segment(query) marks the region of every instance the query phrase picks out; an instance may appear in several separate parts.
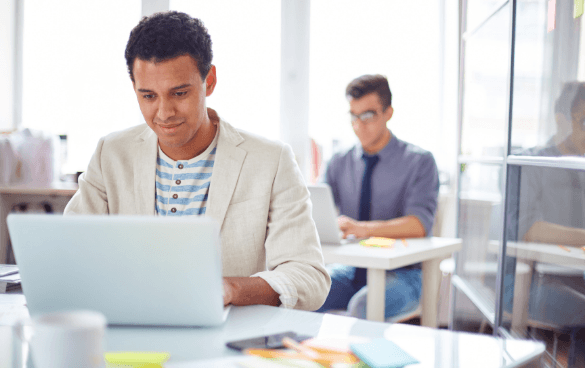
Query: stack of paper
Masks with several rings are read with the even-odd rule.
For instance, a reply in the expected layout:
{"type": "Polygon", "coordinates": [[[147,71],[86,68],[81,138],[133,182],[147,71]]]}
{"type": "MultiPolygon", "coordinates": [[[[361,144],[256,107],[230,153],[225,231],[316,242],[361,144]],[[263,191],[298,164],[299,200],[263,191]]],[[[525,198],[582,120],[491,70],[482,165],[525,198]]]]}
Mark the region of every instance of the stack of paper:
{"type": "Polygon", "coordinates": [[[18,271],[18,267],[15,265],[0,265],[0,293],[4,293],[8,291],[20,289],[21,285],[21,279],[18,271]]]}

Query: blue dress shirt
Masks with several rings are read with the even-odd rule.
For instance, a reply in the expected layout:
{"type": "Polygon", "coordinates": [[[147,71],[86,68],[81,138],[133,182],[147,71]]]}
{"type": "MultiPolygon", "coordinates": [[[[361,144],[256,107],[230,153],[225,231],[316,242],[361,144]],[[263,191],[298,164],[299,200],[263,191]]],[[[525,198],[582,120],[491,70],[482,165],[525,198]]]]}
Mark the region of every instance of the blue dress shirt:
{"type": "MultiPolygon", "coordinates": [[[[388,220],[404,216],[413,215],[417,217],[423,225],[427,236],[431,236],[439,189],[438,171],[433,155],[429,152],[415,145],[400,140],[393,134],[391,139],[385,147],[377,153],[380,159],[372,174],[371,203],[371,220],[388,220]]],[[[359,143],[348,151],[335,155],[331,160],[327,168],[325,181],[331,186],[335,202],[341,214],[357,220],[359,216],[359,205],[362,179],[365,168],[362,158],[363,150],[359,143]]]]}

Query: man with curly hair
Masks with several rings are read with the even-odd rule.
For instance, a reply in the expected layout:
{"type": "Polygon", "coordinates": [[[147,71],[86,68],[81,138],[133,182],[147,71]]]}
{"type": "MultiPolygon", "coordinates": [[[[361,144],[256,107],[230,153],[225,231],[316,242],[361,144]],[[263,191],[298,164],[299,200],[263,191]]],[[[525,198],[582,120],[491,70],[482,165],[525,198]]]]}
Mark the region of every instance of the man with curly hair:
{"type": "Polygon", "coordinates": [[[171,11],[144,17],[131,32],[125,53],[128,70],[146,124],[113,133],[101,139],[85,173],[79,179],[79,189],[66,208],[65,213],[179,216],[209,216],[221,224],[222,256],[224,279],[224,304],[243,305],[262,304],[309,310],[316,310],[324,301],[330,288],[330,279],[324,267],[320,245],[311,215],[309,194],[289,146],[241,131],[222,120],[214,110],[206,106],[206,98],[212,94],[217,84],[216,66],[212,65],[212,41],[201,21],[183,13],[171,11]]]}

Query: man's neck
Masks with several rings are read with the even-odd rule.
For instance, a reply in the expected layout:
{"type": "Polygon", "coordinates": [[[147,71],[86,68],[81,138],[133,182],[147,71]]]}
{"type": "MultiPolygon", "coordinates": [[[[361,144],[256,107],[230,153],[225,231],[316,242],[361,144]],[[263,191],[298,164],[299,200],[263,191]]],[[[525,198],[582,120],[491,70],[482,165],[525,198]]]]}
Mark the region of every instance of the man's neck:
{"type": "Polygon", "coordinates": [[[184,160],[189,160],[199,155],[205,151],[213,141],[219,128],[219,118],[215,112],[215,111],[208,109],[209,119],[199,129],[191,143],[181,147],[170,147],[161,145],[159,140],[159,145],[163,152],[171,159],[175,161],[184,160]]]}
{"type": "Polygon", "coordinates": [[[387,128],[384,134],[378,142],[367,148],[362,146],[362,149],[366,154],[371,155],[377,154],[379,152],[384,148],[385,148],[392,138],[392,134],[390,130],[388,129],[387,128]]]}

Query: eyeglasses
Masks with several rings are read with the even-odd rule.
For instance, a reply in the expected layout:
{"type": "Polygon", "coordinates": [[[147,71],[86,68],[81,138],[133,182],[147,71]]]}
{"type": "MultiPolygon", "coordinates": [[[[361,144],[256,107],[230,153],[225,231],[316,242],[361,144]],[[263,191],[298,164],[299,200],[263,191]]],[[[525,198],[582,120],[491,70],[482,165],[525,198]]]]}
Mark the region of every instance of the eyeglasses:
{"type": "Polygon", "coordinates": [[[351,123],[356,125],[358,118],[362,123],[367,124],[373,121],[377,115],[376,111],[369,110],[359,114],[354,114],[350,112],[350,115],[351,123]]]}

